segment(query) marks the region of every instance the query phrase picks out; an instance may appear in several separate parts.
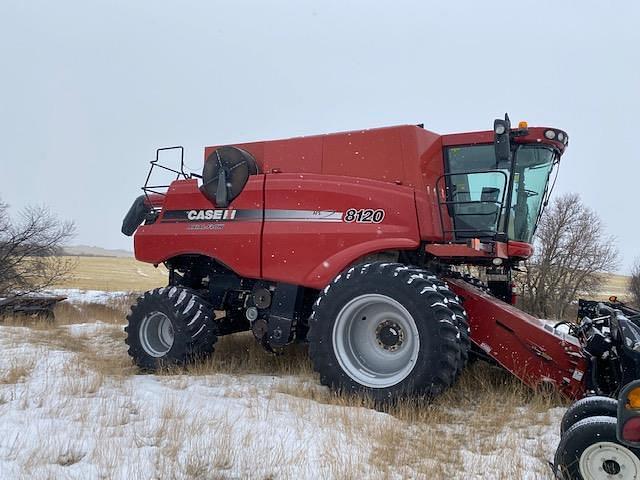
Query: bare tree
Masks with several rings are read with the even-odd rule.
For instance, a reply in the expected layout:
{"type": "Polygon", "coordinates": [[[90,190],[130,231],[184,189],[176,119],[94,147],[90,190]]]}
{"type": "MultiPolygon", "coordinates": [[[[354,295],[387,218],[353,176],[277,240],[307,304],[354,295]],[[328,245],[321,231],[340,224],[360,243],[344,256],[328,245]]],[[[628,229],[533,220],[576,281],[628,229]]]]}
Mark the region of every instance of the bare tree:
{"type": "Polygon", "coordinates": [[[61,248],[75,233],[74,223],[69,221],[61,221],[45,207],[27,207],[19,214],[17,219],[12,219],[9,213],[7,204],[0,200],[0,296],[22,295],[40,291],[53,285],[68,276],[75,265],[74,261],[60,256],[61,248]]]}
{"type": "Polygon", "coordinates": [[[629,290],[632,296],[634,302],[636,306],[640,307],[640,259],[637,259],[634,264],[631,271],[631,277],[630,281],[629,290]]]}
{"type": "Polygon", "coordinates": [[[523,299],[523,308],[543,318],[563,318],[569,306],[579,293],[591,294],[597,291],[602,281],[602,276],[597,273],[615,270],[618,260],[618,254],[612,237],[606,234],[602,222],[596,213],[584,205],[578,194],[566,194],[555,200],[543,214],[536,235],[535,244],[536,252],[528,263],[527,271],[522,279],[523,299]]]}

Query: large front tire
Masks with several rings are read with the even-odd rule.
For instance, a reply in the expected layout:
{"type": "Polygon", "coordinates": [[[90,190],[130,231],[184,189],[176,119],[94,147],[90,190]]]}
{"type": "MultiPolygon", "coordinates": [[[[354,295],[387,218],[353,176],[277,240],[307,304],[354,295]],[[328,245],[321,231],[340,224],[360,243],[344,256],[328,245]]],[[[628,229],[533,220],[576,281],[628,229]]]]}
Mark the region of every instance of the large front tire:
{"type": "Polygon", "coordinates": [[[377,401],[389,401],[409,395],[435,396],[441,393],[454,382],[460,363],[460,337],[456,323],[456,317],[426,271],[421,274],[400,264],[375,262],[356,266],[341,274],[321,292],[313,308],[308,336],[310,356],[316,371],[320,373],[321,383],[337,391],[367,394],[377,401]]]}
{"type": "Polygon", "coordinates": [[[138,366],[146,370],[155,370],[164,366],[175,365],[183,365],[212,354],[217,337],[212,308],[203,300],[186,288],[173,286],[156,289],[146,292],[131,308],[131,313],[127,316],[128,324],[125,328],[127,336],[125,341],[129,347],[128,352],[138,366]]]}

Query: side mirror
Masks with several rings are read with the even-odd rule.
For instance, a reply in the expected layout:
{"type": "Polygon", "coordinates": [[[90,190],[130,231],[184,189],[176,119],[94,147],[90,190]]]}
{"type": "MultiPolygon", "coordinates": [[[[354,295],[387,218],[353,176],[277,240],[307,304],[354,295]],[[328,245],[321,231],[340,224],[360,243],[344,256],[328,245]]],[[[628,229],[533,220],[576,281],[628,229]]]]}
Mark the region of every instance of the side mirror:
{"type": "Polygon", "coordinates": [[[510,161],[511,157],[510,135],[511,125],[508,115],[505,113],[505,120],[499,119],[494,120],[494,125],[493,129],[495,136],[494,143],[496,160],[497,164],[510,161]]]}

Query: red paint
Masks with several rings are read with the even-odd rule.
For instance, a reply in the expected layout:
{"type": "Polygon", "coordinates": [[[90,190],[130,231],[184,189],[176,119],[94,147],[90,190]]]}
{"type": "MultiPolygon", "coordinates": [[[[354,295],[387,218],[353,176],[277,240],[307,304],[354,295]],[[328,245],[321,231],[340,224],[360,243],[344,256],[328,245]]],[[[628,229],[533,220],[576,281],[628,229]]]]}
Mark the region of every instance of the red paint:
{"type": "Polygon", "coordinates": [[[263,233],[263,277],[270,280],[287,282],[319,289],[324,287],[342,270],[356,259],[367,254],[385,250],[418,248],[420,239],[416,215],[413,189],[373,180],[359,179],[333,175],[303,174],[283,174],[267,177],[265,192],[265,206],[267,210],[331,211],[344,212],[348,209],[384,209],[386,213],[382,223],[346,223],[341,221],[333,223],[311,221],[299,222],[265,221],[263,233]]]}
{"type": "MultiPolygon", "coordinates": [[[[363,256],[385,250],[416,249],[422,241],[430,254],[458,261],[488,261],[492,258],[526,258],[532,254],[532,246],[521,242],[495,243],[492,251],[472,249],[463,244],[449,244],[444,237],[437,203],[436,182],[444,173],[443,147],[476,143],[493,143],[492,131],[446,135],[442,136],[416,126],[404,125],[392,127],[270,141],[236,144],[254,155],[263,174],[251,177],[245,189],[228,208],[260,210],[345,211],[350,208],[363,209],[384,209],[387,215],[381,224],[337,223],[321,223],[306,221],[282,222],[256,219],[225,223],[216,229],[195,230],[186,223],[162,223],[166,210],[210,209],[216,207],[199,192],[196,180],[174,181],[163,202],[154,196],[152,203],[163,210],[157,223],[140,227],[135,236],[136,258],[151,263],[160,263],[176,255],[199,254],[210,256],[242,276],[288,282],[321,289],[340,271],[363,256]]],[[[529,128],[529,134],[514,140],[520,142],[542,142],[563,149],[564,145],[544,139],[545,128],[529,128]]],[[[446,230],[452,227],[446,211],[442,219],[446,230]]],[[[206,147],[205,157],[217,147],[206,147]]]]}
{"type": "MultiPolygon", "coordinates": [[[[173,182],[165,197],[152,196],[151,203],[161,210],[156,223],[139,227],[135,235],[136,259],[157,264],[182,254],[197,254],[211,257],[243,277],[282,282],[320,289],[327,285],[338,273],[367,255],[390,250],[415,250],[422,244],[429,254],[456,263],[488,264],[494,258],[524,259],[533,254],[533,246],[520,242],[482,242],[472,239],[467,243],[449,243],[443,234],[438,202],[437,181],[444,173],[443,148],[447,146],[492,143],[494,136],[492,131],[466,133],[441,136],[415,126],[406,125],[394,127],[235,145],[254,155],[262,173],[250,177],[243,191],[227,209],[233,211],[234,221],[187,221],[188,214],[215,209],[215,205],[200,193],[196,179],[173,182]],[[380,223],[361,223],[346,220],[349,208],[356,212],[385,211],[380,223]]],[[[576,398],[585,393],[581,377],[587,367],[579,345],[546,329],[543,322],[461,281],[452,281],[451,288],[466,300],[464,305],[469,314],[472,341],[523,381],[534,387],[544,381],[554,383],[567,397],[576,398]]],[[[530,128],[527,135],[514,140],[523,143],[536,142],[554,146],[563,152],[564,144],[543,138],[546,128],[530,128]]],[[[446,212],[442,221],[445,230],[452,228],[446,212]]],[[[206,147],[205,158],[216,148],[206,147]]]]}
{"type": "Polygon", "coordinates": [[[447,281],[453,290],[464,299],[464,306],[468,314],[472,341],[480,348],[487,352],[501,365],[528,385],[535,388],[545,381],[552,382],[560,392],[573,399],[583,396],[585,387],[582,378],[587,366],[579,344],[566,337],[556,335],[544,327],[545,322],[525,313],[510,305],[460,280],[447,281]]]}
{"type": "MultiPolygon", "coordinates": [[[[262,220],[223,222],[223,230],[191,230],[195,225],[188,222],[163,223],[164,212],[168,210],[212,209],[216,206],[202,195],[198,188],[197,179],[174,181],[166,195],[161,215],[154,224],[140,226],[134,237],[136,259],[149,263],[158,264],[178,255],[189,254],[199,254],[214,258],[240,275],[252,278],[259,278],[261,274],[261,238],[262,220]]],[[[250,178],[242,193],[234,200],[232,208],[241,209],[263,209],[263,192],[265,175],[257,175],[250,178]]]]}

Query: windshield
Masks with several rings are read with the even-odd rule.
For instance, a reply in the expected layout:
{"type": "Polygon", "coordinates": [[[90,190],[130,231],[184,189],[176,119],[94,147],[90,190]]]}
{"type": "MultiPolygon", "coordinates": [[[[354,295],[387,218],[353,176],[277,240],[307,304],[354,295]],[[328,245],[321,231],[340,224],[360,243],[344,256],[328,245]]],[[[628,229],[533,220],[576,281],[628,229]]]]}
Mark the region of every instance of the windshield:
{"type": "Polygon", "coordinates": [[[454,235],[456,239],[493,237],[498,233],[507,233],[509,239],[531,243],[547,190],[549,176],[555,162],[556,156],[551,148],[539,145],[519,145],[514,152],[512,169],[509,162],[496,163],[494,145],[476,145],[478,146],[452,147],[447,150],[446,160],[447,170],[446,182],[448,207],[454,223],[454,235]],[[509,196],[509,186],[512,190],[509,196]]]}

